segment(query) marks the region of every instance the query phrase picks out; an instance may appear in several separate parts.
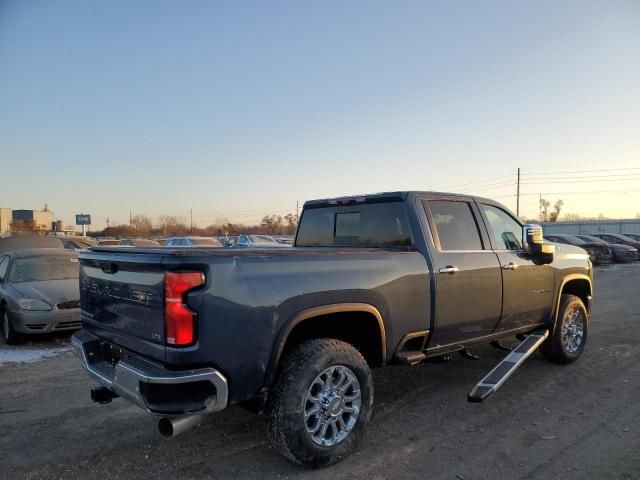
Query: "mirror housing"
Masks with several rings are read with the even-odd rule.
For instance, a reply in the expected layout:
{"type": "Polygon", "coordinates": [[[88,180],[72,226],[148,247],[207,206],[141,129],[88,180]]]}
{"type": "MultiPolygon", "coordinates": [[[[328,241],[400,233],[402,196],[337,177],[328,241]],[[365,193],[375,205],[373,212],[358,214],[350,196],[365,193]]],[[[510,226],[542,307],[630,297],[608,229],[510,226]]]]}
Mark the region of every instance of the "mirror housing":
{"type": "Polygon", "coordinates": [[[547,264],[552,262],[555,254],[555,245],[544,242],[542,226],[535,224],[525,224],[522,229],[523,248],[533,259],[540,263],[547,264]]]}

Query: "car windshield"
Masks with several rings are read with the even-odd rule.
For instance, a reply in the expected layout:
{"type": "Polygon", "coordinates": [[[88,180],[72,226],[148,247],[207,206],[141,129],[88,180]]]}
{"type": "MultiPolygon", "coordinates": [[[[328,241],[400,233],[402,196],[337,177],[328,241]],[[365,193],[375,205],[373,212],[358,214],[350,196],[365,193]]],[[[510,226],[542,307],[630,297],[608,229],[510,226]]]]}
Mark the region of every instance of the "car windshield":
{"type": "Polygon", "coordinates": [[[583,245],[587,242],[579,238],[570,236],[554,236],[561,242],[565,242],[565,243],[578,246],[583,245]]]}
{"type": "Polygon", "coordinates": [[[627,242],[634,242],[636,241],[632,238],[621,234],[611,234],[611,236],[620,240],[627,242]]]}
{"type": "Polygon", "coordinates": [[[604,244],[608,244],[605,241],[596,237],[591,236],[587,235],[580,235],[579,238],[586,241],[595,243],[604,244]]]}
{"type": "Polygon", "coordinates": [[[191,241],[192,245],[213,246],[221,247],[222,245],[218,240],[211,238],[192,238],[191,241]]]}
{"type": "Polygon", "coordinates": [[[260,243],[277,243],[272,237],[264,235],[256,235],[250,237],[253,242],[260,243]]]}
{"type": "Polygon", "coordinates": [[[14,259],[9,280],[12,283],[17,283],[37,281],[45,281],[65,279],[75,279],[79,278],[79,264],[76,256],[58,255],[56,256],[39,256],[14,259]]]}

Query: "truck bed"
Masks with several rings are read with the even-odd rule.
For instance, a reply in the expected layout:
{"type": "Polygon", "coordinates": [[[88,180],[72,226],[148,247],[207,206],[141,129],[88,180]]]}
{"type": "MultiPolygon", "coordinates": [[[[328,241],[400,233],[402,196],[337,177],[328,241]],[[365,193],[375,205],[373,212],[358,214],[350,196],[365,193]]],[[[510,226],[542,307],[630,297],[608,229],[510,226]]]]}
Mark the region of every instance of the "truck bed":
{"type": "Polygon", "coordinates": [[[224,367],[228,376],[237,380],[231,386],[231,400],[250,399],[261,386],[273,353],[285,325],[302,310],[344,302],[374,305],[388,321],[386,348],[389,353],[399,344],[403,332],[423,329],[429,317],[430,297],[424,294],[429,281],[426,261],[420,253],[406,248],[295,248],[279,249],[95,247],[80,254],[81,272],[81,301],[83,324],[86,330],[114,344],[136,352],[169,368],[224,367]],[[197,341],[189,347],[174,347],[166,345],[164,327],[164,271],[197,270],[206,274],[206,285],[187,294],[188,306],[197,313],[197,341]],[[246,356],[238,352],[246,352],[251,358],[251,365],[247,365],[246,356]],[[106,274],[103,269],[115,271],[106,274]]]}

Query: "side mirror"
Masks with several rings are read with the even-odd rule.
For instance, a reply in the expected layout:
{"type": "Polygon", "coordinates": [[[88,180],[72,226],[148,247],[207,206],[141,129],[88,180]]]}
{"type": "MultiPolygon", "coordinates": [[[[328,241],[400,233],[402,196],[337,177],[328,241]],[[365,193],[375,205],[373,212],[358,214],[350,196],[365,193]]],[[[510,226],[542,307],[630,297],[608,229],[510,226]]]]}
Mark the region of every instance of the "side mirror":
{"type": "Polygon", "coordinates": [[[537,224],[525,224],[523,227],[523,248],[533,259],[540,263],[546,264],[552,262],[555,254],[555,245],[546,243],[544,241],[542,227],[537,224]]]}

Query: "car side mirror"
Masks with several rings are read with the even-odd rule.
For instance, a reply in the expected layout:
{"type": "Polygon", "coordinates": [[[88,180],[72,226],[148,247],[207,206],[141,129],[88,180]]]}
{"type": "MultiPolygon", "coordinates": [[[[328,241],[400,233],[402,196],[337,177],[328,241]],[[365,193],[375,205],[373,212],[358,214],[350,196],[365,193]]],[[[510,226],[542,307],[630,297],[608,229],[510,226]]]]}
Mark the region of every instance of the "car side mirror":
{"type": "Polygon", "coordinates": [[[551,263],[553,260],[555,252],[555,245],[544,242],[542,226],[536,224],[525,224],[522,229],[523,243],[524,250],[538,263],[545,264],[551,263]]]}

